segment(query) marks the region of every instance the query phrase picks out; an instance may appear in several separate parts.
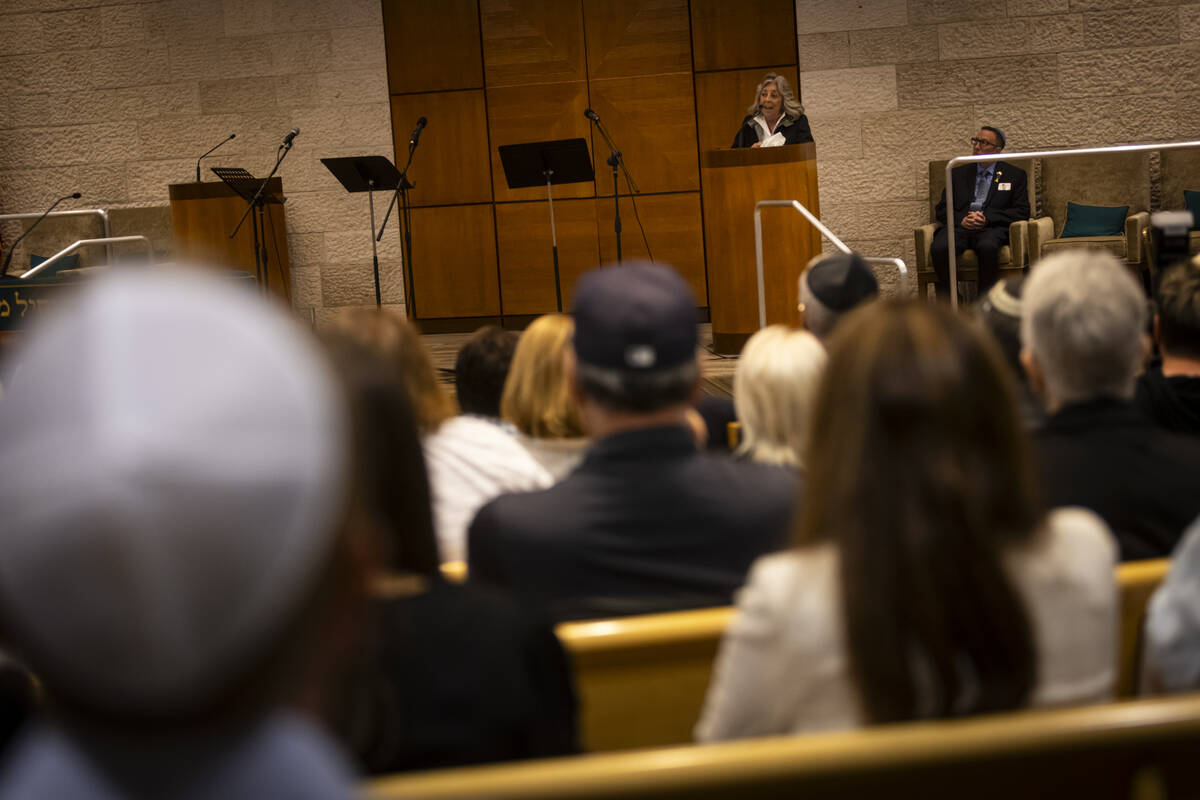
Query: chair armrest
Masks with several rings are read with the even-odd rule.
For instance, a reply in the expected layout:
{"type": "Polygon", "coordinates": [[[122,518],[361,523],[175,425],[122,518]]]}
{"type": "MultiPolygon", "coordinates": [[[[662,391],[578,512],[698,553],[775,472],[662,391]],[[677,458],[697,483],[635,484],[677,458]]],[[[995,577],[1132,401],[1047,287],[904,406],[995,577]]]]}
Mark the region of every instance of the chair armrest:
{"type": "Polygon", "coordinates": [[[941,223],[934,222],[914,229],[915,253],[917,272],[927,272],[932,271],[931,250],[932,240],[935,233],[939,228],[943,227],[941,223]]]}
{"type": "Polygon", "coordinates": [[[1009,241],[1011,253],[1010,267],[1025,267],[1026,259],[1028,248],[1027,235],[1028,221],[1024,220],[1018,220],[1009,224],[1009,241]]]}
{"type": "Polygon", "coordinates": [[[1131,263],[1142,263],[1142,231],[1148,228],[1149,218],[1149,212],[1139,212],[1128,216],[1125,222],[1126,260],[1131,263]]]}
{"type": "Polygon", "coordinates": [[[1031,264],[1040,259],[1042,245],[1054,238],[1054,220],[1048,216],[1030,220],[1027,224],[1028,242],[1028,257],[1031,264]]]}

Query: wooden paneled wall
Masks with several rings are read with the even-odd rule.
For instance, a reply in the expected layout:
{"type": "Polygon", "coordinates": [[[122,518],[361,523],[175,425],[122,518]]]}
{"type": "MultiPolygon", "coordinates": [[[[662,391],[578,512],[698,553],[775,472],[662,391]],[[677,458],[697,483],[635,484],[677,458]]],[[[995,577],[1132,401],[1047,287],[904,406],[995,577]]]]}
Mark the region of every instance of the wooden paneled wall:
{"type": "Polygon", "coordinates": [[[534,315],[555,310],[555,296],[548,207],[544,188],[508,189],[497,149],[506,144],[584,137],[593,156],[594,182],[555,186],[554,207],[564,308],[569,308],[573,286],[582,272],[616,259],[613,183],[607,146],[583,114],[589,106],[601,116],[640,189],[635,208],[622,176],[619,187],[623,258],[645,258],[646,250],[636,218],[640,217],[654,260],[672,264],[691,283],[700,306],[708,305],[699,160],[701,150],[729,147],[761,76],[771,68],[798,84],[793,1],[789,0],[442,0],[382,0],[397,165],[404,166],[411,131],[420,115],[429,120],[411,167],[413,262],[406,272],[410,316],[418,320],[459,320],[468,331],[482,318],[534,315]]]}

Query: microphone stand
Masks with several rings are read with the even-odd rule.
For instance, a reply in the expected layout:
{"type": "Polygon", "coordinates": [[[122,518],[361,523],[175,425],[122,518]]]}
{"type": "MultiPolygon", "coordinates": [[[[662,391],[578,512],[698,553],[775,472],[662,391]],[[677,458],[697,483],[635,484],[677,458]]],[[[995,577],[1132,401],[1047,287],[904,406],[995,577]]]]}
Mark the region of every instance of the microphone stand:
{"type": "Polygon", "coordinates": [[[416,142],[410,141],[407,160],[398,183],[394,191],[393,196],[375,239],[376,243],[381,240],[398,197],[401,201],[400,222],[404,246],[404,269],[411,279],[412,273],[411,209],[407,192],[416,185],[408,181],[407,176],[419,139],[416,142]]]}
{"type": "Polygon", "coordinates": [[[66,199],[79,199],[82,195],[77,192],[70,195],[61,197],[54,201],[48,209],[29,226],[14,242],[5,258],[2,269],[0,267],[0,277],[7,275],[9,267],[17,246],[27,235],[43,221],[54,208],[66,199]]]}
{"type": "Polygon", "coordinates": [[[201,182],[201,169],[200,164],[203,159],[232,139],[236,138],[236,134],[231,134],[230,136],[223,140],[200,157],[196,163],[196,182],[201,182]]]}
{"type": "Polygon", "coordinates": [[[268,182],[277,172],[283,160],[293,146],[293,140],[286,140],[279,148],[276,162],[267,177],[262,180],[257,191],[237,225],[228,238],[234,239],[248,216],[253,210],[255,218],[252,222],[255,259],[258,277],[265,292],[268,287],[269,278],[267,269],[268,263],[268,254],[265,240],[266,236],[266,227],[263,219],[264,209],[263,195],[268,182]],[[259,232],[261,227],[262,233],[261,240],[259,232]]]}
{"type": "Polygon", "coordinates": [[[640,193],[623,160],[622,155],[609,135],[598,116],[589,118],[596,126],[610,150],[610,157],[605,161],[612,169],[614,189],[614,230],[616,237],[617,263],[621,263],[622,259],[621,237],[622,229],[619,207],[619,197],[618,168],[623,171],[632,193],[640,193]]]}

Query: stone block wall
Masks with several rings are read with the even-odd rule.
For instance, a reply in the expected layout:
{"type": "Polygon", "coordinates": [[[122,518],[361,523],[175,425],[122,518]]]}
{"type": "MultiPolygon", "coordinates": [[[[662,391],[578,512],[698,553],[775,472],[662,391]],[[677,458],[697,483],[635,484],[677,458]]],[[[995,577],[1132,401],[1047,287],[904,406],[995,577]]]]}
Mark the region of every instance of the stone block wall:
{"type": "MultiPolygon", "coordinates": [[[[914,265],[913,228],[929,221],[927,162],[971,153],[968,139],[985,123],[1005,129],[1009,151],[1164,141],[1198,137],[1200,125],[1200,4],[1119,0],[796,0],[801,94],[817,142],[822,217],[833,231],[865,255],[899,257],[914,265]]],[[[894,285],[894,276],[881,271],[880,279],[894,285]]]]}
{"type": "MultiPolygon", "coordinates": [[[[282,137],[295,126],[302,130],[280,171],[286,194],[293,305],[301,315],[318,321],[338,307],[375,302],[366,195],[348,195],[318,160],[323,157],[393,153],[380,0],[6,0],[0,6],[0,213],[42,211],[56,197],[79,190],[84,197],[61,206],[120,208],[118,234],[145,233],[163,253],[169,249],[168,184],[195,180],[195,159],[231,132],[238,136],[205,161],[205,180],[214,180],[208,166],[241,166],[260,176],[269,172],[282,137]]],[[[400,249],[393,217],[379,251],[384,304],[404,305],[400,249]]],[[[42,250],[80,238],[81,222],[48,220],[34,240],[42,250]]],[[[1,228],[6,248],[20,233],[20,224],[8,223],[1,228]]]]}

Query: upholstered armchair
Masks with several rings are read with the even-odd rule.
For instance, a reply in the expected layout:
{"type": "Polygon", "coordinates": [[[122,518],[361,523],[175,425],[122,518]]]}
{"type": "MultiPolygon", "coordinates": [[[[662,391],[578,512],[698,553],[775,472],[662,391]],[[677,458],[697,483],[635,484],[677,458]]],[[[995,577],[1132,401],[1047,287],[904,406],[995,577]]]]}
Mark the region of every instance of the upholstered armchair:
{"type": "MultiPolygon", "coordinates": [[[[1193,192],[1197,194],[1193,201],[1193,211],[1200,211],[1195,205],[1200,198],[1200,148],[1195,149],[1169,150],[1160,151],[1161,165],[1161,187],[1160,206],[1162,210],[1187,210],[1185,199],[1185,192],[1193,192]]],[[[1147,229],[1143,234],[1143,240],[1147,243],[1144,252],[1147,265],[1152,271],[1159,267],[1154,262],[1147,229]]],[[[1200,253],[1200,230],[1194,229],[1189,235],[1189,253],[1194,254],[1200,253]]],[[[1194,228],[1200,228],[1200,213],[1196,213],[1194,228]]]]}
{"type": "Polygon", "coordinates": [[[1030,262],[1034,263],[1043,256],[1062,250],[1082,247],[1107,250],[1138,270],[1142,264],[1142,233],[1148,224],[1150,197],[1149,152],[1112,152],[1093,155],[1044,159],[1042,168],[1043,215],[1029,224],[1030,262]],[[1129,207],[1122,227],[1118,219],[1115,229],[1107,235],[1063,236],[1068,216],[1068,203],[1090,207],[1129,207]]]}
{"type": "MultiPolygon", "coordinates": [[[[934,234],[942,225],[936,221],[935,211],[945,185],[947,159],[929,163],[929,215],[930,223],[914,229],[915,249],[918,284],[918,296],[924,298],[927,294],[927,287],[937,281],[931,258],[931,247],[934,234]]],[[[1025,220],[1010,223],[1008,245],[1001,249],[999,256],[999,273],[1001,278],[1022,272],[1027,262],[1028,242],[1025,220]]],[[[973,250],[967,249],[957,261],[957,281],[978,281],[978,261],[973,250]]],[[[1031,160],[1017,160],[1010,162],[1026,171],[1031,214],[1036,207],[1036,196],[1034,164],[1031,160]]],[[[1002,153],[999,160],[1005,160],[1002,153]]]]}

